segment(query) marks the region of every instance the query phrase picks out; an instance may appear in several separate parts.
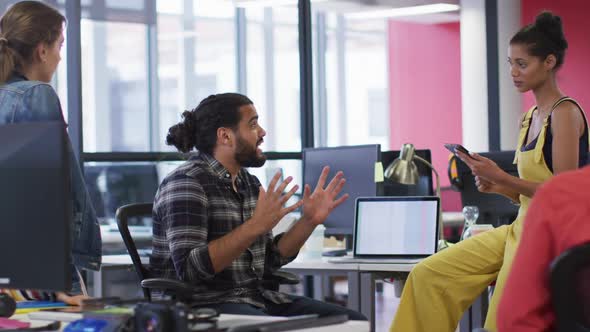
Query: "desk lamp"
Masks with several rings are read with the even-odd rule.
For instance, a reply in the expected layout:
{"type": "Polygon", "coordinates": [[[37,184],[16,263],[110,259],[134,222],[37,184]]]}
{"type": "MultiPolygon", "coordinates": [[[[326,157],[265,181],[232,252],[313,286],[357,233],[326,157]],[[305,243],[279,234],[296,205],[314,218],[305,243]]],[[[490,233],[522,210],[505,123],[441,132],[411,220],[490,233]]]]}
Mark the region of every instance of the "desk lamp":
{"type": "MultiPolygon", "coordinates": [[[[440,198],[440,186],[439,175],[433,165],[419,156],[415,154],[415,147],[409,143],[405,143],[401,148],[399,157],[392,162],[386,169],[383,175],[394,182],[409,185],[414,185],[418,183],[419,175],[416,164],[413,162],[416,160],[420,161],[431,169],[436,176],[436,180],[435,195],[440,198]]],[[[438,251],[447,247],[447,243],[444,239],[441,204],[439,203],[438,219],[439,231],[438,251]]]]}

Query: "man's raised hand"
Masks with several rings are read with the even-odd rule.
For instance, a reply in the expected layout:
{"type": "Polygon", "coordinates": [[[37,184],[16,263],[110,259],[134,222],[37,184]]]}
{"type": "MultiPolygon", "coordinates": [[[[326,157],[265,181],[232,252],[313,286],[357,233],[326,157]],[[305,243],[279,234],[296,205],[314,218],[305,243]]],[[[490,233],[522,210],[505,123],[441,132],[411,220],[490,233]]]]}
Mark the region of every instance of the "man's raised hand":
{"type": "Polygon", "coordinates": [[[303,204],[302,200],[288,207],[284,207],[285,203],[292,197],[299,188],[296,184],[290,191],[284,194],[283,193],[293,178],[290,176],[277,186],[281,176],[281,172],[277,172],[273,177],[266,190],[261,185],[256,207],[252,219],[255,225],[259,227],[260,234],[263,234],[269,231],[287,214],[297,209],[303,204]]]}

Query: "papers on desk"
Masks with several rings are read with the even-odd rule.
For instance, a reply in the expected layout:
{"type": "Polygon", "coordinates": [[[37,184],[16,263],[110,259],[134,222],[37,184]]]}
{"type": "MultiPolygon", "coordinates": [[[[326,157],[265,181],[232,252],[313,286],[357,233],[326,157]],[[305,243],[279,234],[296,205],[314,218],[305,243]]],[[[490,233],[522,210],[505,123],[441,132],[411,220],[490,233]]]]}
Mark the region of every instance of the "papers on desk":
{"type": "Polygon", "coordinates": [[[62,302],[42,301],[17,301],[17,308],[14,314],[24,314],[41,310],[60,308],[68,307],[68,305],[62,302]]]}
{"type": "Polygon", "coordinates": [[[71,307],[61,308],[32,312],[28,314],[29,319],[34,320],[59,321],[64,322],[72,322],[84,318],[85,315],[96,316],[114,316],[133,315],[133,308],[127,307],[111,307],[102,309],[82,311],[81,307],[69,306],[71,307]]]}
{"type": "Polygon", "coordinates": [[[43,310],[32,312],[28,314],[29,319],[34,320],[55,321],[68,322],[72,322],[83,318],[83,312],[75,312],[59,311],[55,309],[50,310],[43,310]]]}

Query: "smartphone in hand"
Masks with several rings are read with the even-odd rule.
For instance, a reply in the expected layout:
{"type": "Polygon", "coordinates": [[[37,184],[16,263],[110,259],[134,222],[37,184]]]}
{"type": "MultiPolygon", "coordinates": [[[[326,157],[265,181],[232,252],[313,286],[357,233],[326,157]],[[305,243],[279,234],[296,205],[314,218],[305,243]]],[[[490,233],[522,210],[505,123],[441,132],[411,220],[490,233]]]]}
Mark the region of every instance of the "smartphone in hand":
{"type": "Polygon", "coordinates": [[[446,148],[455,155],[456,151],[459,151],[467,155],[471,158],[472,158],[469,151],[466,148],[459,144],[450,144],[446,143],[448,144],[444,144],[445,148],[446,148]]]}

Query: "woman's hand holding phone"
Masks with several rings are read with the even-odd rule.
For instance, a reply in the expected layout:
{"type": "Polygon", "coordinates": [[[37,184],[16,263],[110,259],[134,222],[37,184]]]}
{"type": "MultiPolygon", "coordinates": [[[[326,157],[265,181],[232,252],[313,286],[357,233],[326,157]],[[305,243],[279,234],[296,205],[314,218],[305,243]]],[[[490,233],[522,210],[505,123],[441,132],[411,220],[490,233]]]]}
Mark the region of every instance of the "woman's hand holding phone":
{"type": "Polygon", "coordinates": [[[470,157],[470,153],[466,148],[459,144],[452,144],[448,143],[443,145],[448,149],[448,150],[454,154],[456,154],[459,152],[460,152],[470,157]]]}
{"type": "Polygon", "coordinates": [[[481,191],[485,190],[493,191],[496,184],[500,182],[503,176],[508,175],[503,170],[499,168],[495,162],[476,153],[470,153],[466,148],[459,144],[444,144],[445,148],[452,152],[468,166],[471,170],[473,175],[480,179],[482,186],[481,191]]]}

